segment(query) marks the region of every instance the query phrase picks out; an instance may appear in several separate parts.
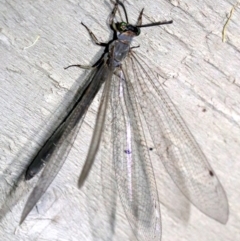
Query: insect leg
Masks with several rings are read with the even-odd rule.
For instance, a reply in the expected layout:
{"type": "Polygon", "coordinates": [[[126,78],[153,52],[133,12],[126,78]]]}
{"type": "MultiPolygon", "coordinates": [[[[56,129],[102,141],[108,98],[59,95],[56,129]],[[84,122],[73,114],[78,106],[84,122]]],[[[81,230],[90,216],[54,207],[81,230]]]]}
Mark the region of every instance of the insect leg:
{"type": "Polygon", "coordinates": [[[86,29],[88,32],[90,36],[96,45],[102,46],[105,47],[109,44],[107,43],[105,43],[99,42],[97,38],[93,33],[85,24],[81,23],[86,29]]]}
{"type": "Polygon", "coordinates": [[[86,66],[88,65],[84,66],[86,65],[82,65],[76,64],[78,65],[70,65],[66,67],[64,67],[65,70],[71,67],[76,67],[84,69],[93,69],[97,67],[98,66],[86,66]]]}
{"type": "Polygon", "coordinates": [[[120,3],[116,2],[111,14],[109,18],[109,24],[112,28],[113,27],[114,21],[113,21],[116,14],[117,8],[118,10],[118,4],[120,3]]]}
{"type": "Polygon", "coordinates": [[[144,9],[145,8],[143,8],[140,13],[137,21],[137,25],[142,25],[142,17],[144,9]]]}

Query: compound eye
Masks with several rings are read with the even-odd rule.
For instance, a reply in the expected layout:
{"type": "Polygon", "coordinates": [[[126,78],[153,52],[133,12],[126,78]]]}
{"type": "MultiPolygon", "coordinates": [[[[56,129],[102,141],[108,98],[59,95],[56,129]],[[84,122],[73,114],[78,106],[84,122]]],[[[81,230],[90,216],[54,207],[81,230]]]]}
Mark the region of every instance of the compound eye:
{"type": "Polygon", "coordinates": [[[123,22],[117,24],[117,29],[119,32],[123,32],[127,30],[127,23],[123,22]]]}
{"type": "Polygon", "coordinates": [[[127,24],[124,22],[122,22],[121,25],[121,29],[122,31],[126,31],[127,27],[127,24]]]}

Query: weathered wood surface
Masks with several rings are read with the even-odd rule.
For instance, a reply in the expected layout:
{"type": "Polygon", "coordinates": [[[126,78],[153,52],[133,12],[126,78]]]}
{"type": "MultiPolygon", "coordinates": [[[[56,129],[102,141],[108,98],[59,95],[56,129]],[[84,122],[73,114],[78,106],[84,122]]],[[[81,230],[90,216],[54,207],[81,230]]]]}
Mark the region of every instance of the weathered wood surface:
{"type": "MultiPolygon", "coordinates": [[[[130,20],[134,22],[141,7],[145,8],[144,22],[174,19],[174,25],[145,29],[136,41],[142,47],[137,49],[154,63],[152,68],[164,76],[164,84],[166,89],[211,163],[226,191],[229,199],[230,214],[228,223],[224,226],[208,218],[187,202],[168,179],[163,177],[163,170],[155,169],[161,203],[163,234],[162,241],[216,241],[233,241],[240,240],[240,133],[240,28],[239,24],[240,10],[238,6],[226,30],[227,36],[226,42],[222,43],[222,30],[232,6],[237,1],[189,1],[141,0],[143,1],[126,1],[130,20]]],[[[33,154],[57,121],[65,107],[72,97],[78,83],[84,75],[84,71],[77,69],[64,70],[63,67],[76,63],[88,64],[94,62],[101,53],[99,47],[94,45],[80,22],[84,21],[101,41],[107,41],[111,38],[109,29],[106,23],[112,6],[108,1],[78,1],[74,0],[64,1],[8,1],[0,0],[0,51],[1,55],[0,88],[0,175],[0,199],[1,203],[14,180],[24,168],[33,154]]],[[[76,184],[87,150],[96,111],[96,107],[91,109],[89,116],[63,168],[47,192],[22,225],[18,226],[21,213],[29,191],[24,192],[18,203],[0,224],[0,236],[2,241],[29,240],[108,240],[110,227],[104,215],[104,208],[99,195],[101,191],[100,165],[98,161],[82,191],[77,189],[76,184]]],[[[116,233],[113,240],[134,240],[133,236],[120,204],[118,208],[116,233]]],[[[35,185],[33,180],[28,186],[35,185]]]]}

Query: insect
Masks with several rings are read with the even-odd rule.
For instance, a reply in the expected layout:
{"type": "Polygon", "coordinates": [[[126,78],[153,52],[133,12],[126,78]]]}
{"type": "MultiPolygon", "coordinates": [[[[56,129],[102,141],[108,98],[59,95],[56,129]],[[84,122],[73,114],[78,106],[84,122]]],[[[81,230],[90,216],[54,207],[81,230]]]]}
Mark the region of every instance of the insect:
{"type": "Polygon", "coordinates": [[[156,75],[137,52],[136,46],[131,46],[132,39],[140,35],[141,28],[169,24],[173,21],[158,22],[142,25],[143,9],[140,13],[136,25],[129,23],[126,9],[123,2],[117,0],[115,4],[109,19],[109,24],[113,32],[113,39],[107,43],[100,43],[92,32],[83,24],[96,44],[105,47],[103,55],[93,66],[71,65],[67,67],[78,67],[92,70],[90,76],[84,80],[78,92],[78,99],[72,106],[68,114],[45,143],[27,169],[25,179],[29,180],[33,177],[45,166],[37,183],[27,201],[20,220],[21,224],[52,182],[62,166],[80,129],[86,113],[94,98],[101,88],[103,89],[91,142],[85,163],[79,178],[78,187],[82,187],[90,171],[99,148],[102,136],[106,128],[110,131],[112,147],[112,163],[115,173],[115,180],[123,208],[137,240],[161,240],[161,222],[159,202],[155,179],[145,133],[149,133],[156,153],[174,182],[191,203],[208,216],[222,223],[226,223],[228,218],[228,201],[224,190],[215,173],[177,110],[160,83],[156,75]],[[116,13],[120,8],[124,11],[125,21],[115,22],[116,13]]]}

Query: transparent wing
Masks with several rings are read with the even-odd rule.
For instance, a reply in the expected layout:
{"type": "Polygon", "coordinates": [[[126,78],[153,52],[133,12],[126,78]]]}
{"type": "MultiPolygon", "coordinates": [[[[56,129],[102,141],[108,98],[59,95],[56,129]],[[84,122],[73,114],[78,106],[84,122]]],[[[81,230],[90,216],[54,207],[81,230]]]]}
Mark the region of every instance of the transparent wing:
{"type": "Polygon", "coordinates": [[[105,71],[99,80],[99,82],[101,78],[104,78],[105,82],[104,89],[102,94],[101,101],[99,106],[96,120],[90,146],[88,152],[86,160],[83,168],[80,175],[78,183],[79,188],[82,186],[89,173],[90,170],[95,159],[96,154],[98,150],[101,139],[102,133],[104,127],[106,114],[108,103],[110,88],[111,84],[112,74],[113,73],[109,68],[105,68],[105,71]]]}
{"type": "Polygon", "coordinates": [[[110,99],[111,101],[113,122],[112,123],[113,155],[117,187],[124,210],[133,231],[138,240],[160,240],[161,236],[161,227],[159,203],[153,171],[140,117],[138,111],[138,105],[134,93],[133,88],[126,78],[123,71],[119,71],[119,75],[115,74],[112,81],[112,86],[110,99]]]}
{"type": "Polygon", "coordinates": [[[210,217],[222,223],[226,223],[228,219],[229,208],[227,198],[224,190],[215,173],[208,162],[205,156],[196,142],[179,113],[158,80],[156,75],[152,72],[146,63],[135,53],[131,51],[129,61],[125,66],[130,76],[129,80],[134,88],[133,90],[145,119],[152,139],[157,150],[158,156],[163,163],[167,171],[175,183],[185,196],[201,211],[210,217]]]}
{"type": "Polygon", "coordinates": [[[29,197],[23,211],[20,223],[24,221],[26,217],[42,196],[54,179],[64,163],[79,131],[84,118],[86,112],[93,99],[97,93],[105,79],[104,79],[106,71],[107,66],[103,64],[95,73],[91,79],[86,81],[90,83],[86,90],[83,94],[80,101],[59,129],[62,133],[57,136],[56,142],[52,141],[53,151],[50,151],[51,155],[48,159],[48,161],[35,187],[29,197]]]}
{"type": "Polygon", "coordinates": [[[112,123],[111,112],[109,111],[110,105],[108,102],[107,114],[106,112],[104,129],[102,132],[101,140],[98,152],[95,159],[93,169],[99,169],[100,173],[96,170],[93,177],[91,173],[87,181],[84,185],[84,189],[86,193],[88,202],[88,209],[89,221],[90,227],[92,232],[93,240],[113,240],[114,238],[116,222],[117,202],[117,189],[115,179],[115,171],[113,167],[112,156],[113,144],[111,134],[112,127],[112,123]],[[100,175],[98,178],[98,173],[100,175]]]}
{"type": "MultiPolygon", "coordinates": [[[[117,199],[117,188],[115,178],[115,171],[112,158],[113,152],[113,147],[112,124],[113,119],[112,116],[112,108],[111,103],[109,98],[108,110],[106,116],[105,125],[104,129],[101,143],[100,147],[101,157],[101,183],[103,199],[105,208],[105,212],[109,223],[111,225],[107,235],[109,236],[114,234],[115,230],[116,219],[117,199]]],[[[110,237],[108,240],[112,240],[110,237]]]]}
{"type": "Polygon", "coordinates": [[[63,133],[62,136],[59,141],[51,157],[45,167],[35,187],[29,197],[22,213],[20,224],[24,221],[27,216],[32,209],[45,192],[56,176],[64,163],[74,142],[83,121],[84,117],[83,117],[76,127],[70,131],[67,129],[72,127],[68,126],[63,133]]]}

